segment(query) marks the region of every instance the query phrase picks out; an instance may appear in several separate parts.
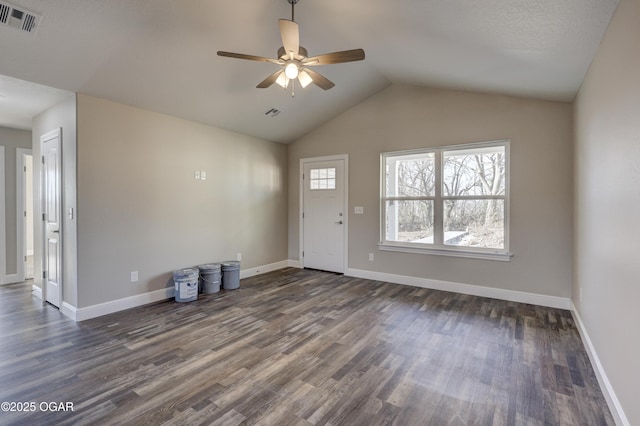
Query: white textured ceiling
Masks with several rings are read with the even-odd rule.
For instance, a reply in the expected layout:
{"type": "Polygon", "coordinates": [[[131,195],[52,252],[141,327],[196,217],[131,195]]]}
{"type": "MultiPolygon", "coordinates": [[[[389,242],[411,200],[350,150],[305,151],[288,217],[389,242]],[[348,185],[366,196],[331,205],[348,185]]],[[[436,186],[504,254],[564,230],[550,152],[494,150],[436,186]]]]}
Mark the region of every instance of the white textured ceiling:
{"type": "MultiPolygon", "coordinates": [[[[336,87],[326,92],[314,86],[297,90],[295,98],[275,85],[268,89],[255,89],[255,85],[277,69],[277,65],[218,57],[215,51],[220,50],[274,57],[279,46],[278,18],[290,18],[290,7],[286,0],[55,0],[11,0],[12,3],[42,15],[42,22],[35,35],[0,26],[0,74],[72,92],[80,92],[279,142],[290,142],[392,83],[406,83],[570,101],[574,98],[619,0],[300,0],[296,8],[296,21],[300,24],[301,42],[311,55],[362,47],[368,57],[362,62],[315,67],[318,71],[336,83],[336,87]],[[273,106],[283,111],[275,118],[264,117],[264,112],[273,106]]],[[[7,79],[0,81],[0,125],[6,124],[7,79]]]]}

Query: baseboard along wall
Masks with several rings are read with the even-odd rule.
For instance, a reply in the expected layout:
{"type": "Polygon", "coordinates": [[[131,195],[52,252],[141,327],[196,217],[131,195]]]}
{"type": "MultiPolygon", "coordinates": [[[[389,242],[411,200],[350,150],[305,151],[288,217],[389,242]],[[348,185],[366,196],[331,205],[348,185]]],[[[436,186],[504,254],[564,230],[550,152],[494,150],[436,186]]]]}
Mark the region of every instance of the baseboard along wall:
{"type": "Polygon", "coordinates": [[[570,309],[570,299],[566,298],[488,287],[444,281],[430,279],[417,277],[400,275],[364,270],[348,268],[345,274],[353,277],[393,283],[431,289],[471,295],[542,306],[563,309],[570,309]]]}
{"type": "Polygon", "coordinates": [[[630,426],[630,422],[628,420],[604,369],[587,331],[585,326],[575,305],[571,301],[571,311],[577,326],[580,336],[590,360],[598,381],[613,417],[617,425],[630,426]]]}

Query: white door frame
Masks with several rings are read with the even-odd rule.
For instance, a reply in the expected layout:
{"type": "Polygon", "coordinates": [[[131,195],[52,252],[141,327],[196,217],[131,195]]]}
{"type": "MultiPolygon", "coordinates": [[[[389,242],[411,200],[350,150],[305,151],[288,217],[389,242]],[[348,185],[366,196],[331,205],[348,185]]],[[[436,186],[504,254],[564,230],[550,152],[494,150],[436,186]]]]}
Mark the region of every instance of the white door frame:
{"type": "Polygon", "coordinates": [[[304,179],[303,179],[305,164],[325,161],[344,160],[344,177],[343,181],[344,189],[344,231],[344,260],[343,273],[345,273],[349,267],[348,260],[348,239],[349,234],[348,230],[349,220],[349,198],[348,194],[349,182],[349,154],[341,154],[335,155],[319,157],[304,158],[300,158],[299,184],[299,252],[300,266],[304,269],[304,259],[303,255],[304,243],[304,224],[303,220],[304,204],[304,179]]]}
{"type": "Polygon", "coordinates": [[[42,266],[42,271],[46,276],[41,277],[42,303],[47,303],[47,282],[48,278],[47,261],[47,222],[43,219],[44,217],[46,198],[45,193],[46,189],[45,182],[45,175],[46,171],[43,166],[44,162],[44,143],[49,140],[58,137],[59,141],[60,171],[61,175],[60,180],[61,189],[60,193],[59,214],[60,219],[59,240],[60,247],[59,262],[59,283],[58,287],[59,297],[59,304],[58,309],[62,309],[63,299],[63,289],[64,283],[62,279],[63,275],[63,236],[62,205],[63,192],[62,175],[62,128],[58,128],[40,136],[40,148],[41,158],[37,160],[40,161],[40,192],[39,196],[40,204],[40,212],[43,214],[42,218],[34,219],[34,223],[40,221],[42,248],[40,261],[42,266]]]}
{"type": "Polygon", "coordinates": [[[6,247],[5,224],[5,146],[0,145],[0,196],[0,271],[0,285],[5,284],[6,258],[6,247]]]}
{"type": "Polygon", "coordinates": [[[26,156],[32,156],[32,149],[16,148],[16,219],[17,231],[16,235],[17,247],[17,282],[21,282],[25,280],[26,248],[25,249],[26,233],[26,221],[25,216],[27,200],[25,198],[26,186],[25,173],[26,161],[26,156]]]}

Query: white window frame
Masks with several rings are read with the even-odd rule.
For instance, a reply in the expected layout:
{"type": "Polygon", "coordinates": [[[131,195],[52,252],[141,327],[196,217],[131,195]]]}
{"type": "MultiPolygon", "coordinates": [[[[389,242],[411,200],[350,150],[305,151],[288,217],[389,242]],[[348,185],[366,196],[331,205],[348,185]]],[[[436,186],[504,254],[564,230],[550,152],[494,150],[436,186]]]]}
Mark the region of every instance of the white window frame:
{"type": "Polygon", "coordinates": [[[484,142],[454,145],[393,152],[385,152],[380,155],[380,231],[379,250],[440,255],[489,260],[510,261],[513,255],[509,250],[510,208],[510,140],[497,140],[484,142]],[[492,147],[504,147],[505,153],[505,194],[498,196],[463,196],[449,197],[443,196],[442,184],[443,162],[444,152],[492,147]],[[445,245],[443,241],[443,207],[446,200],[460,200],[461,199],[498,199],[504,201],[504,248],[500,249],[445,245]],[[434,200],[434,244],[393,241],[386,240],[386,204],[387,200],[434,200]],[[386,167],[387,159],[398,156],[425,154],[435,154],[435,192],[434,196],[408,197],[386,197],[386,167]]]}

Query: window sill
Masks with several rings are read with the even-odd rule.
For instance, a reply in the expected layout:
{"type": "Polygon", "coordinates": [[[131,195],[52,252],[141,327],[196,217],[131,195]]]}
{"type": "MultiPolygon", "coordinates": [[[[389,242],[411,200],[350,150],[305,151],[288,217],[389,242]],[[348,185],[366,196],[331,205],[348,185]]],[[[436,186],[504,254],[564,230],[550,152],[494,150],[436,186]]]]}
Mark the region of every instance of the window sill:
{"type": "Polygon", "coordinates": [[[378,246],[379,250],[388,251],[414,253],[458,257],[476,259],[510,262],[514,253],[495,251],[497,252],[481,252],[472,250],[437,248],[417,247],[384,243],[379,243],[378,246]]]}

